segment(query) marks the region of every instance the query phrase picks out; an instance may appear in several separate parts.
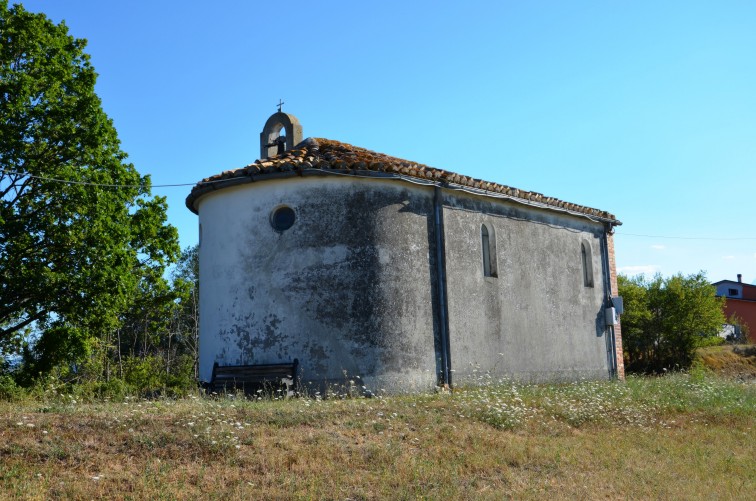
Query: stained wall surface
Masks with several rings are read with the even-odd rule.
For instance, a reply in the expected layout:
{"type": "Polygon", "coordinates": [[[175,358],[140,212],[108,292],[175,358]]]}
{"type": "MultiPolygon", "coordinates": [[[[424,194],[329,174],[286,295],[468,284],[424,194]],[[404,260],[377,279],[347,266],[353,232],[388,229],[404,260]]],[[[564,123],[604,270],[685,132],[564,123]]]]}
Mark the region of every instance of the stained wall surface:
{"type": "MultiPolygon", "coordinates": [[[[436,266],[433,188],[396,180],[367,179],[345,176],[309,176],[250,183],[203,195],[198,202],[200,222],[200,380],[209,381],[214,362],[231,365],[277,363],[300,359],[302,381],[315,384],[343,382],[356,377],[372,390],[411,391],[433,387],[442,377],[441,321],[436,266]],[[271,213],[283,204],[295,210],[296,221],[290,229],[277,233],[270,224],[271,213]]],[[[603,258],[603,224],[588,219],[452,190],[441,190],[450,353],[454,382],[467,382],[483,372],[529,379],[573,379],[577,377],[610,377],[611,347],[604,324],[605,265],[603,258]],[[495,246],[497,277],[483,276],[481,224],[490,228],[495,246]],[[581,257],[581,243],[589,247],[593,286],[585,287],[581,257]]]]}
{"type": "Polygon", "coordinates": [[[364,385],[396,391],[433,387],[437,380],[434,344],[433,258],[428,253],[428,242],[432,237],[432,189],[418,189],[407,183],[339,177],[307,177],[242,185],[204,196],[198,204],[201,228],[200,261],[200,379],[209,381],[213,364],[258,364],[287,362],[299,358],[303,380],[319,383],[343,382],[359,375],[364,385]],[[272,211],[283,204],[295,210],[296,221],[290,229],[277,233],[269,223],[272,211]]]}
{"type": "Polygon", "coordinates": [[[604,300],[607,286],[602,249],[603,225],[584,218],[458,192],[446,192],[444,216],[451,352],[451,364],[454,369],[453,381],[461,382],[485,373],[510,376],[528,380],[592,378],[608,378],[612,353],[604,318],[604,300]],[[496,277],[484,277],[481,230],[483,224],[496,242],[496,277]],[[585,285],[581,245],[588,249],[592,287],[585,285]]]}

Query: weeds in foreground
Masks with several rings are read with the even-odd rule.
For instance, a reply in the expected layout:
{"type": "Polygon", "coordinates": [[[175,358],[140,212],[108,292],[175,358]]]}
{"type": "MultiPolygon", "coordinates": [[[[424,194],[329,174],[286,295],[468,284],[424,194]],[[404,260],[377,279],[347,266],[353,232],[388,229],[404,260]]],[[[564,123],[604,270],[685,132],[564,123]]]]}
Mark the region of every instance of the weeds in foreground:
{"type": "Polygon", "coordinates": [[[705,375],[701,372],[670,374],[664,377],[629,376],[625,382],[607,381],[583,381],[560,384],[520,384],[504,380],[484,385],[467,387],[455,392],[454,407],[461,417],[477,419],[501,429],[515,429],[530,424],[547,427],[559,422],[576,428],[591,423],[647,427],[667,424],[664,420],[676,413],[696,413],[709,416],[715,415],[746,416],[756,410],[756,392],[752,385],[705,375]]]}

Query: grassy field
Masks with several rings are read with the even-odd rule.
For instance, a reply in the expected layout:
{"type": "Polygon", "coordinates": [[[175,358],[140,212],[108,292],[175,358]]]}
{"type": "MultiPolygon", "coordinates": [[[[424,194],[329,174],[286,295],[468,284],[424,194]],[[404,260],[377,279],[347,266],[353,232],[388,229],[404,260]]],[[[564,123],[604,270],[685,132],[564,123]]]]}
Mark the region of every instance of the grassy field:
{"type": "Polygon", "coordinates": [[[505,381],[489,382],[482,387],[432,395],[321,400],[253,401],[231,397],[84,403],[63,395],[0,403],[0,496],[7,499],[401,499],[548,499],[752,499],[756,490],[756,441],[754,435],[756,392],[754,385],[697,372],[692,375],[675,374],[660,378],[630,378],[624,383],[604,381],[557,385],[523,385],[505,381]]]}

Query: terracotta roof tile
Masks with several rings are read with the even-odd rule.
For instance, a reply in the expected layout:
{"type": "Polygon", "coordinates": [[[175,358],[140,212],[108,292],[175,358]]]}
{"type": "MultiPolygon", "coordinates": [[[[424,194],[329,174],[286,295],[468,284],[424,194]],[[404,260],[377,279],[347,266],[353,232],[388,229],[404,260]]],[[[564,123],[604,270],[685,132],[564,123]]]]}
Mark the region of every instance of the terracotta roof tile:
{"type": "Polygon", "coordinates": [[[499,197],[503,196],[548,208],[556,209],[598,218],[616,225],[622,224],[613,215],[607,212],[563,201],[556,198],[474,178],[402,159],[332,140],[319,138],[308,138],[290,150],[276,156],[259,160],[242,168],[226,171],[204,179],[194,186],[186,201],[187,207],[196,213],[195,202],[201,195],[227,186],[290,175],[303,175],[315,171],[344,171],[350,175],[373,176],[401,175],[435,183],[445,183],[480,190],[480,194],[499,197]]]}

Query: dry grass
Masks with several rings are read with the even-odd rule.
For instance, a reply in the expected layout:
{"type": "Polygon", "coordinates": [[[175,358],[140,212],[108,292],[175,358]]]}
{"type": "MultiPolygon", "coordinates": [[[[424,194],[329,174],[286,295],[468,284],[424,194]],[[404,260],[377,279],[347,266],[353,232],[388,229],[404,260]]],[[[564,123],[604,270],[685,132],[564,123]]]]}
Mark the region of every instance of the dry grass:
{"type": "Polygon", "coordinates": [[[521,385],[501,381],[449,394],[334,400],[249,401],[229,398],[83,403],[60,397],[44,402],[0,403],[0,497],[12,499],[342,499],[544,499],[548,498],[589,499],[747,499],[756,487],[754,432],[755,386],[699,375],[675,375],[660,379],[630,378],[627,383],[590,382],[562,385],[521,385]]]}
{"type": "Polygon", "coordinates": [[[697,358],[706,368],[726,377],[737,378],[744,380],[756,380],[756,345],[723,345],[698,349],[697,358]]]}

